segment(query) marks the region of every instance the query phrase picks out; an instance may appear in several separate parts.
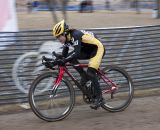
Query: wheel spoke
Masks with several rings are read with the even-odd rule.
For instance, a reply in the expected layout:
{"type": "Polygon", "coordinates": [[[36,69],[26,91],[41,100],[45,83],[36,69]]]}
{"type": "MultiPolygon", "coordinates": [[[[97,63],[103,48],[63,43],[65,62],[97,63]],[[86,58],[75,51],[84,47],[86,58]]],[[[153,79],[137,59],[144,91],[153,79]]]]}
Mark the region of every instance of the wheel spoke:
{"type": "Polygon", "coordinates": [[[40,75],[32,84],[29,93],[29,100],[31,108],[36,115],[40,118],[47,121],[55,121],[60,120],[66,117],[70,113],[73,108],[75,99],[74,91],[72,86],[68,80],[64,78],[61,82],[61,84],[55,89],[57,90],[53,90],[53,84],[57,75],[56,73],[54,77],[52,72],[47,72],[47,73],[40,75]]]}
{"type": "Polygon", "coordinates": [[[108,66],[108,67],[104,69],[105,77],[110,78],[108,79],[107,80],[108,84],[104,83],[103,80],[100,80],[100,83],[102,87],[101,89],[102,89],[103,98],[105,99],[105,104],[101,106],[105,109],[113,112],[120,111],[121,111],[128,107],[133,97],[133,88],[131,79],[127,73],[126,71],[121,68],[114,66],[108,66]]]}

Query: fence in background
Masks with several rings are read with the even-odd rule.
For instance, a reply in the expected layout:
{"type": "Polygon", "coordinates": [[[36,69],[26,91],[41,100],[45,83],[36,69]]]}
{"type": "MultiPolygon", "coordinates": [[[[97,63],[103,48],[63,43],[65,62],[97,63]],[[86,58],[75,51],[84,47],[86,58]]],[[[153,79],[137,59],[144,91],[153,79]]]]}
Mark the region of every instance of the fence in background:
{"type": "MultiPolygon", "coordinates": [[[[53,38],[50,30],[38,30],[36,31],[23,31],[14,33],[10,32],[0,33],[0,88],[0,104],[22,103],[27,101],[27,96],[28,89],[31,83],[37,74],[41,73],[45,68],[41,65],[41,55],[47,55],[54,50],[60,50],[57,48],[61,48],[57,42],[53,38]]],[[[134,83],[135,89],[143,89],[154,88],[159,87],[160,81],[160,25],[155,26],[135,27],[125,28],[86,29],[92,31],[99,37],[104,44],[106,49],[106,54],[103,60],[102,67],[109,64],[115,64],[122,67],[128,71],[132,78],[134,83]]],[[[73,75],[76,72],[72,71],[73,75]]]]}

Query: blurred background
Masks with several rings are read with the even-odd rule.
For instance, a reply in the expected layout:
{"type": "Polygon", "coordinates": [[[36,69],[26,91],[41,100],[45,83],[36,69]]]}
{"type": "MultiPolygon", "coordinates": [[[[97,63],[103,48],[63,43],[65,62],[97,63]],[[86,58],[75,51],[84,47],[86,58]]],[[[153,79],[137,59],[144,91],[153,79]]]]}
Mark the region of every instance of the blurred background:
{"type": "Polygon", "coordinates": [[[76,28],[97,28],[130,26],[154,25],[160,24],[160,0],[35,0],[0,0],[0,12],[1,16],[0,23],[0,31],[13,31],[24,30],[47,29],[51,29],[54,24],[63,19],[64,19],[72,26],[76,28]]]}

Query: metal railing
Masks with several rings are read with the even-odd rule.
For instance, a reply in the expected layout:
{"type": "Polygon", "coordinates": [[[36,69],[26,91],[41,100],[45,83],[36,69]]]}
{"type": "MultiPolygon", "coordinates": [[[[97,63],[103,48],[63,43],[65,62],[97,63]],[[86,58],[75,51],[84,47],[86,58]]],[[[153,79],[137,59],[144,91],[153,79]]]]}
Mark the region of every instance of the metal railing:
{"type": "MultiPolygon", "coordinates": [[[[1,60],[0,69],[0,104],[6,104],[28,102],[28,97],[27,93],[31,83],[36,76],[44,70],[44,68],[41,64],[41,56],[45,54],[45,55],[49,55],[53,50],[57,50],[58,45],[57,41],[53,38],[50,30],[39,30],[35,31],[8,32],[0,32],[0,62],[1,60]]],[[[86,29],[93,32],[100,38],[106,49],[106,54],[103,59],[102,66],[115,64],[124,68],[130,74],[132,78],[134,83],[135,89],[143,89],[154,88],[159,87],[160,81],[160,25],[154,26],[137,27],[119,28],[112,28],[86,29]]],[[[73,74],[77,74],[71,70],[73,74]]],[[[81,62],[86,62],[85,60],[81,62]]]]}

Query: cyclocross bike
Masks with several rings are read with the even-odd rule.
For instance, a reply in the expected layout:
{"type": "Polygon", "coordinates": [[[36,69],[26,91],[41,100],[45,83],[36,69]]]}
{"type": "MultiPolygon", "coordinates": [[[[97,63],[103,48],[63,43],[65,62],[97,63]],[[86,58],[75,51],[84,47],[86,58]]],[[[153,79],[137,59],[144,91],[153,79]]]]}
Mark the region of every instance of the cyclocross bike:
{"type": "MultiPolygon", "coordinates": [[[[61,66],[58,65],[58,71],[57,73],[57,68],[55,68],[57,58],[59,57],[55,54],[56,59],[52,58],[46,58],[44,55],[42,58],[42,64],[48,63],[52,62],[53,66],[50,72],[45,72],[41,74],[33,81],[29,90],[29,102],[31,109],[39,118],[44,120],[47,121],[56,121],[61,120],[68,116],[72,110],[75,104],[75,90],[77,90],[77,87],[81,90],[84,102],[88,104],[92,103],[94,100],[94,88],[92,85],[91,81],[88,81],[85,86],[82,87],[77,79],[76,80],[77,77],[72,74],[69,69],[70,68],[74,66],[79,66],[83,68],[87,68],[89,66],[86,64],[77,64],[75,65],[67,63],[65,65],[61,66]]],[[[131,77],[129,75],[125,70],[117,66],[113,65],[109,65],[102,68],[102,67],[98,69],[97,74],[101,88],[104,101],[102,105],[101,106],[102,108],[111,112],[117,112],[122,111],[126,108],[128,107],[132,100],[134,92],[134,90],[131,77]]],[[[80,92],[78,95],[81,96],[80,92]]]]}

